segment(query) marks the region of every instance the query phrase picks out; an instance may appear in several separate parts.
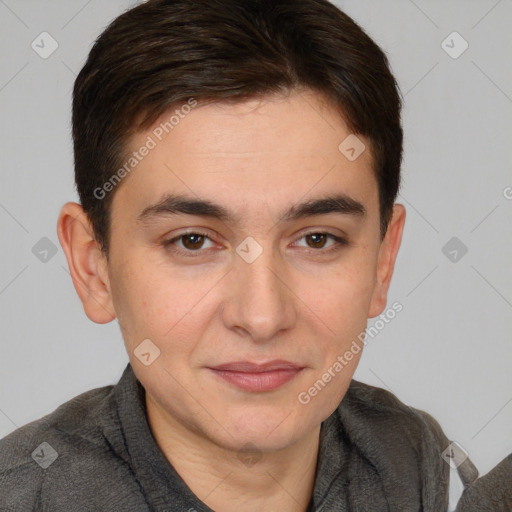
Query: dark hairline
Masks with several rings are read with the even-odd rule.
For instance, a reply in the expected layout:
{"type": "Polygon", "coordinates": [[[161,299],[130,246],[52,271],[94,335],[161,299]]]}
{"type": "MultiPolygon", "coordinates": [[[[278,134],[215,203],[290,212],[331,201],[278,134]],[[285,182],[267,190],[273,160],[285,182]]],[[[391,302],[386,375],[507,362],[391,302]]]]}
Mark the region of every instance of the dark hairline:
{"type": "Polygon", "coordinates": [[[385,54],[354,20],[327,0],[262,0],[254,1],[220,0],[213,5],[207,0],[150,0],[119,15],[98,38],[75,82],[73,94],[73,132],[76,186],[84,209],[89,217],[98,243],[108,251],[111,207],[117,188],[99,202],[93,190],[109,179],[117,165],[121,165],[130,137],[176,105],[195,97],[201,103],[240,103],[256,97],[286,93],[299,89],[314,90],[335,105],[352,133],[366,137],[369,142],[379,194],[381,232],[384,237],[400,183],[400,165],[402,150],[402,133],[400,119],[401,96],[385,54]]]}

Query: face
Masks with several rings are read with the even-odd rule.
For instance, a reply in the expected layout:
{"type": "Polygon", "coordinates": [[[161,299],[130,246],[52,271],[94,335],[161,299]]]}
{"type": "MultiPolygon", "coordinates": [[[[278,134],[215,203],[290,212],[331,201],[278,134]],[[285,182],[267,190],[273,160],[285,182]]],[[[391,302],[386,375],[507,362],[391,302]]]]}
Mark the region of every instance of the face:
{"type": "Polygon", "coordinates": [[[382,313],[393,254],[380,237],[378,189],[368,140],[358,137],[367,147],[357,159],[349,159],[337,148],[351,133],[338,113],[312,92],[295,93],[287,97],[270,97],[241,104],[195,106],[163,138],[158,127],[169,118],[169,113],[130,141],[130,151],[136,151],[152,139],[155,144],[117,188],[112,205],[110,251],[105,281],[111,303],[120,324],[132,367],[145,388],[148,405],[176,424],[220,446],[234,451],[250,442],[263,451],[273,451],[293,444],[315,428],[335,410],[344,395],[361,355],[353,343],[365,328],[368,317],[382,313]],[[257,365],[274,361],[276,370],[258,373],[253,366],[217,368],[222,365],[243,362],[257,365]]]}

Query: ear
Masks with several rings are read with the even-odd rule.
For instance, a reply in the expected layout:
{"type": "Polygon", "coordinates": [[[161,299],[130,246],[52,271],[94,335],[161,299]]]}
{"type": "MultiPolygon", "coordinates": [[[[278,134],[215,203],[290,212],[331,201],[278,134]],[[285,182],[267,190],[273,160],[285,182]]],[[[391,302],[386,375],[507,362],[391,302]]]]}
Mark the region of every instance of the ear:
{"type": "Polygon", "coordinates": [[[73,202],[68,202],[62,208],[58,219],[57,230],[60,243],[65,253],[75,289],[81,300],[86,314],[92,321],[100,324],[110,322],[116,317],[111,299],[110,286],[108,275],[107,258],[101,251],[100,245],[96,242],[90,222],[81,205],[73,202]]]}
{"type": "Polygon", "coordinates": [[[403,230],[405,222],[406,212],[404,206],[400,204],[395,204],[393,208],[393,213],[379,251],[376,280],[369,310],[369,318],[375,317],[382,313],[386,305],[387,299],[387,295],[393,272],[396,259],[401,242],[403,230]]]}

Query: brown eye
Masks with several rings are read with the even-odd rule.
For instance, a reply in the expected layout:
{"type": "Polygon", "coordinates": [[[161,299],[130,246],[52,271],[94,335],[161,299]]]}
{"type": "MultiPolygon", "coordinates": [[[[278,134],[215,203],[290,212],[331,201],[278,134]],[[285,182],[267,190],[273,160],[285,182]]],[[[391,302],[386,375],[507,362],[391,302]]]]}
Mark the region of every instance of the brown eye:
{"type": "Polygon", "coordinates": [[[345,239],[328,232],[312,232],[302,236],[299,240],[300,243],[296,242],[298,246],[316,250],[320,253],[325,253],[328,251],[340,249],[344,246],[348,245],[348,243],[345,239]]]}
{"type": "Polygon", "coordinates": [[[187,234],[180,237],[182,241],[183,246],[187,249],[192,250],[196,250],[201,248],[204,242],[205,236],[200,234],[193,233],[191,234],[187,234]]]}
{"type": "Polygon", "coordinates": [[[325,233],[314,233],[310,234],[305,236],[305,237],[307,241],[308,241],[308,245],[313,248],[323,248],[327,239],[328,234],[327,236],[325,233]],[[312,241],[310,245],[309,241],[312,241]]]}
{"type": "Polygon", "coordinates": [[[162,244],[167,250],[171,250],[182,255],[194,256],[203,254],[208,249],[214,247],[214,243],[206,233],[196,232],[189,232],[180,234],[169,240],[163,241],[162,244]]]}

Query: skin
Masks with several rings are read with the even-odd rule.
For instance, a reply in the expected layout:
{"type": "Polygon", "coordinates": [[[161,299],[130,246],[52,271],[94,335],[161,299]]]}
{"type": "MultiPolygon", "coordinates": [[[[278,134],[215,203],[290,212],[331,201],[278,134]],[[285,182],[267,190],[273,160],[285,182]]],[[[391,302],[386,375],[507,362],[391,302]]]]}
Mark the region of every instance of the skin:
{"type": "MultiPolygon", "coordinates": [[[[405,208],[396,204],[384,240],[379,229],[378,186],[374,175],[370,142],[359,136],[367,148],[355,161],[349,161],[337,147],[351,132],[339,114],[314,91],[296,91],[286,96],[272,96],[235,105],[219,104],[196,106],[135,168],[116,189],[112,207],[112,227],[108,260],[100,251],[89,222],[80,205],[68,202],[62,209],[58,223],[59,238],[68,260],[71,276],[88,318],[100,324],[118,319],[133,370],[145,389],[148,423],[161,450],[193,492],[212,509],[225,512],[271,510],[302,511],[307,508],[314,486],[321,422],[331,415],[345,394],[361,355],[361,351],[306,405],[296,398],[318,380],[366,327],[367,319],[382,314],[405,221],[405,208]],[[293,380],[270,392],[245,392],[222,380],[206,367],[234,361],[268,361],[282,358],[305,367],[293,380]],[[221,221],[193,215],[165,215],[142,222],[137,218],[145,208],[159,202],[166,193],[178,193],[216,202],[240,217],[221,221]],[[280,222],[280,214],[292,205],[310,199],[326,197],[334,193],[345,194],[364,205],[365,215],[331,213],[280,222]],[[161,354],[147,367],[133,353],[143,339],[151,339],[161,354]],[[248,264],[235,250],[250,235],[264,249],[261,255],[248,264]],[[208,233],[202,244],[185,236],[166,247],[161,242],[183,234],[185,230],[208,233]],[[330,238],[310,238],[312,233],[331,233],[347,240],[343,246],[330,238]],[[256,452],[254,464],[243,460],[244,450],[256,452]],[[173,252],[172,248],[197,255],[193,257],[173,252]]],[[[131,150],[137,150],[165,116],[129,142],[131,150]]]]}

